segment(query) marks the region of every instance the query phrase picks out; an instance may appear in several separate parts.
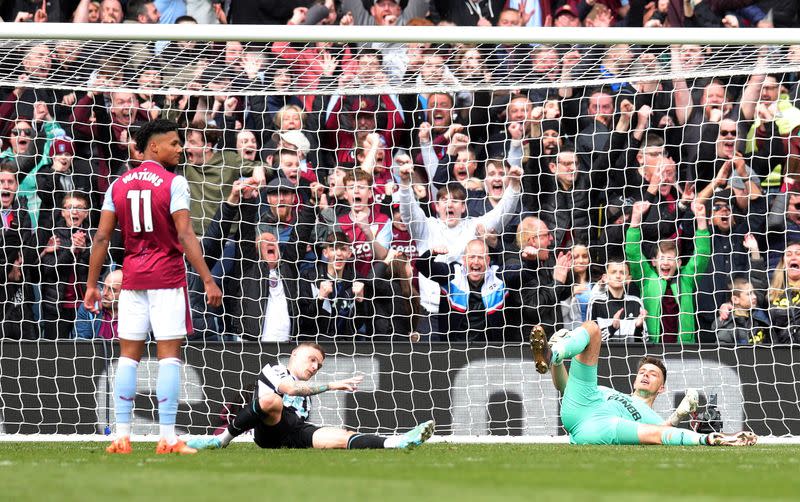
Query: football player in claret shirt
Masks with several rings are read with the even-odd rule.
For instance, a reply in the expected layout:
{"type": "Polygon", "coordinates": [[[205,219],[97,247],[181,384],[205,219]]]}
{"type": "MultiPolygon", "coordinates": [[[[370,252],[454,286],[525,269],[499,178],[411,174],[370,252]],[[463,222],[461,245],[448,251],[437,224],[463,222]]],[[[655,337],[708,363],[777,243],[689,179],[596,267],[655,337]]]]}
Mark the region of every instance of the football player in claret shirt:
{"type": "Polygon", "coordinates": [[[216,285],[203,259],[201,248],[191,226],[189,207],[189,191],[186,179],[171,172],[180,162],[182,147],[177,124],[163,119],[144,124],[136,136],[137,149],[143,153],[144,159],[140,166],[121,175],[107,190],[90,260],[90,267],[84,306],[95,314],[99,311],[100,292],[97,283],[114,229],[119,224],[125,249],[122,288],[119,300],[119,319],[120,357],[117,364],[114,388],[114,400],[117,437],[107,449],[108,453],[130,453],[131,414],[136,394],[137,370],[150,330],[156,339],[159,362],[157,393],[161,436],[155,453],[196,453],[176,437],[175,428],[181,373],[180,350],[191,324],[187,293],[184,254],[203,282],[208,304],[215,307],[221,305],[221,291],[216,285]]]}

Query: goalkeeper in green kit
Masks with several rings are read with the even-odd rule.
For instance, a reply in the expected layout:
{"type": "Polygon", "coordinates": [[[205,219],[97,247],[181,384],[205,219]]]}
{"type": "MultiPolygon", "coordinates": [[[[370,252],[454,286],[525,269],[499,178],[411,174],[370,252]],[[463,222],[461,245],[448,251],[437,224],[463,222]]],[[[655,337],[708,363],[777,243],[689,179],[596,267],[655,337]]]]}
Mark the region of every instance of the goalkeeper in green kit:
{"type": "Polygon", "coordinates": [[[561,419],[570,436],[570,442],[576,444],[657,444],[683,446],[748,446],[756,443],[758,437],[750,431],[727,434],[719,432],[704,434],[676,427],[681,421],[697,409],[698,393],[690,389],[674,413],[665,421],[651,408],[655,399],[663,391],[666,378],[666,368],[660,359],[650,356],[645,357],[640,361],[631,396],[597,384],[597,370],[601,341],[601,330],[595,322],[589,320],[574,330],[557,332],[548,343],[544,330],[539,325],[533,328],[530,341],[537,371],[543,374],[550,370],[554,385],[562,395],[561,419]],[[563,366],[563,361],[572,357],[569,371],[563,366]]]}

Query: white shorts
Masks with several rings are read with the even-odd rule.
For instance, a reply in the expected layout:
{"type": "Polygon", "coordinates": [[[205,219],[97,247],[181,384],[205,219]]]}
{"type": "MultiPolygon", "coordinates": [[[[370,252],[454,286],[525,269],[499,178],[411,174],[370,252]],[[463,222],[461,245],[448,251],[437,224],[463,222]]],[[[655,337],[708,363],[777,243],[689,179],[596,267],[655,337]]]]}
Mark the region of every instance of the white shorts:
{"type": "Polygon", "coordinates": [[[188,298],[185,288],[173,288],[171,289],[136,290],[121,290],[118,306],[119,312],[118,326],[119,330],[119,337],[127,340],[146,341],[151,330],[156,341],[180,339],[186,336],[188,322],[188,298]]]}

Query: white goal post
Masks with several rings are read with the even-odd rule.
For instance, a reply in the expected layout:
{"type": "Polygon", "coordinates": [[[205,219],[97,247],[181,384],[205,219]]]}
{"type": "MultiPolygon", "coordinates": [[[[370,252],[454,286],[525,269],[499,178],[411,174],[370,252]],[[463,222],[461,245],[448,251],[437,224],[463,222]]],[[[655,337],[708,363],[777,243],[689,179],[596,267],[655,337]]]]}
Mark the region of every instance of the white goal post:
{"type": "MultiPolygon", "coordinates": [[[[547,376],[536,373],[524,332],[534,322],[573,326],[595,313],[606,337],[599,367],[600,383],[629,391],[639,358],[650,353],[666,359],[667,389],[654,408],[666,418],[691,386],[715,396],[725,429],[745,429],[791,441],[800,431],[797,371],[800,324],[783,254],[800,228],[791,182],[800,172],[800,29],[608,29],[435,27],[40,24],[0,23],[0,175],[12,172],[19,189],[8,199],[32,217],[30,233],[11,239],[4,224],[0,334],[0,440],[101,440],[114,424],[112,385],[118,352],[112,319],[81,318],[79,303],[88,250],[105,188],[138,160],[131,140],[140,121],[163,117],[178,121],[189,151],[180,172],[190,180],[194,228],[201,239],[218,227],[226,229],[203,245],[227,301],[221,311],[206,310],[201,294],[189,298],[197,336],[186,344],[178,429],[193,436],[213,432],[244,402],[263,363],[285,360],[296,340],[319,340],[329,355],[317,379],[343,378],[359,371],[367,376],[356,394],[326,393],[315,397],[311,422],[380,433],[397,432],[433,417],[446,441],[563,441],[558,395],[547,376]],[[429,278],[402,284],[393,274],[376,278],[376,266],[391,249],[417,261],[436,245],[420,214],[436,216],[435,194],[458,181],[464,188],[464,213],[477,218],[499,206],[509,187],[508,170],[522,167],[522,194],[501,217],[480,220],[488,260],[483,281],[498,280],[502,301],[494,301],[477,285],[477,304],[464,297],[449,303],[429,278]],[[254,232],[245,237],[245,209],[235,216],[215,216],[236,181],[263,169],[267,182],[282,170],[280,155],[286,149],[302,150],[291,181],[301,187],[291,211],[313,208],[304,254],[291,261],[299,285],[288,300],[291,332],[275,341],[266,328],[269,274],[255,277],[267,286],[255,299],[243,285],[244,270],[259,262],[256,235],[274,231],[279,239],[293,239],[297,220],[283,228],[262,216],[273,209],[265,191],[255,210],[254,232]],[[638,263],[648,263],[662,241],[673,240],[681,265],[702,263],[707,268],[678,271],[693,276],[676,296],[675,337],[660,336],[673,325],[649,311],[664,305],[637,276],[625,288],[624,308],[641,308],[614,320],[604,274],[613,257],[635,262],[624,243],[634,201],[650,197],[659,213],[641,226],[638,263]],[[314,303],[322,279],[311,272],[324,264],[322,245],[339,229],[353,243],[355,270],[340,300],[314,303]],[[371,238],[333,201],[354,197],[336,189],[360,165],[371,173],[371,238]],[[503,273],[531,268],[519,221],[534,216],[549,226],[553,241],[537,282],[503,273]],[[735,278],[743,278],[756,292],[757,328],[722,327],[735,278]],[[404,213],[393,158],[406,153],[415,161],[416,212],[404,213]],[[569,273],[556,284],[556,255],[581,248],[590,263],[571,262],[569,273]],[[706,243],[691,201],[706,196],[710,234],[706,243]],[[304,140],[287,148],[281,134],[298,127],[304,140]],[[729,206],[728,227],[714,213],[718,201],[729,206]],[[661,153],[655,169],[645,157],[655,147],[661,153]],[[561,161],[576,165],[572,176],[558,170],[561,161]],[[354,281],[367,285],[364,298],[351,290],[354,281]],[[69,154],[69,167],[59,169],[55,157],[69,154]],[[419,136],[422,123],[430,124],[430,142],[419,136]],[[296,111],[299,126],[280,123],[296,111]],[[87,212],[76,226],[69,210],[87,212]],[[81,322],[88,339],[75,336],[81,322]],[[369,111],[371,125],[358,122],[369,111]],[[773,282],[785,272],[789,283],[773,282]],[[598,109],[607,97],[611,110],[598,109]]],[[[153,350],[140,364],[132,433],[141,440],[158,433],[155,399],[157,362],[153,350]]],[[[454,265],[450,293],[455,294],[462,269],[454,265]]],[[[446,262],[459,264],[464,250],[450,251],[446,262]]],[[[446,243],[463,247],[470,239],[458,234],[446,243]]],[[[109,270],[120,263],[118,249],[109,256],[109,270]]],[[[391,257],[380,273],[393,273],[391,257]]]]}

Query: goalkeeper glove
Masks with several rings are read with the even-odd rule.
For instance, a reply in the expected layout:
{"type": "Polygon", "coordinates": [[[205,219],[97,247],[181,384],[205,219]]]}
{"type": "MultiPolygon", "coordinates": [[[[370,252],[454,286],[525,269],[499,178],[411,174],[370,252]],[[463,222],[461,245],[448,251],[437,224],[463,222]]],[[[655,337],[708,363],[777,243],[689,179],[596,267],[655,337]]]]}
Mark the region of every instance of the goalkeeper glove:
{"type": "Polygon", "coordinates": [[[698,406],[699,398],[698,392],[696,389],[688,388],[683,399],[676,409],[671,415],[667,421],[673,426],[679,425],[681,421],[688,417],[692,413],[696,412],[698,406]]]}

